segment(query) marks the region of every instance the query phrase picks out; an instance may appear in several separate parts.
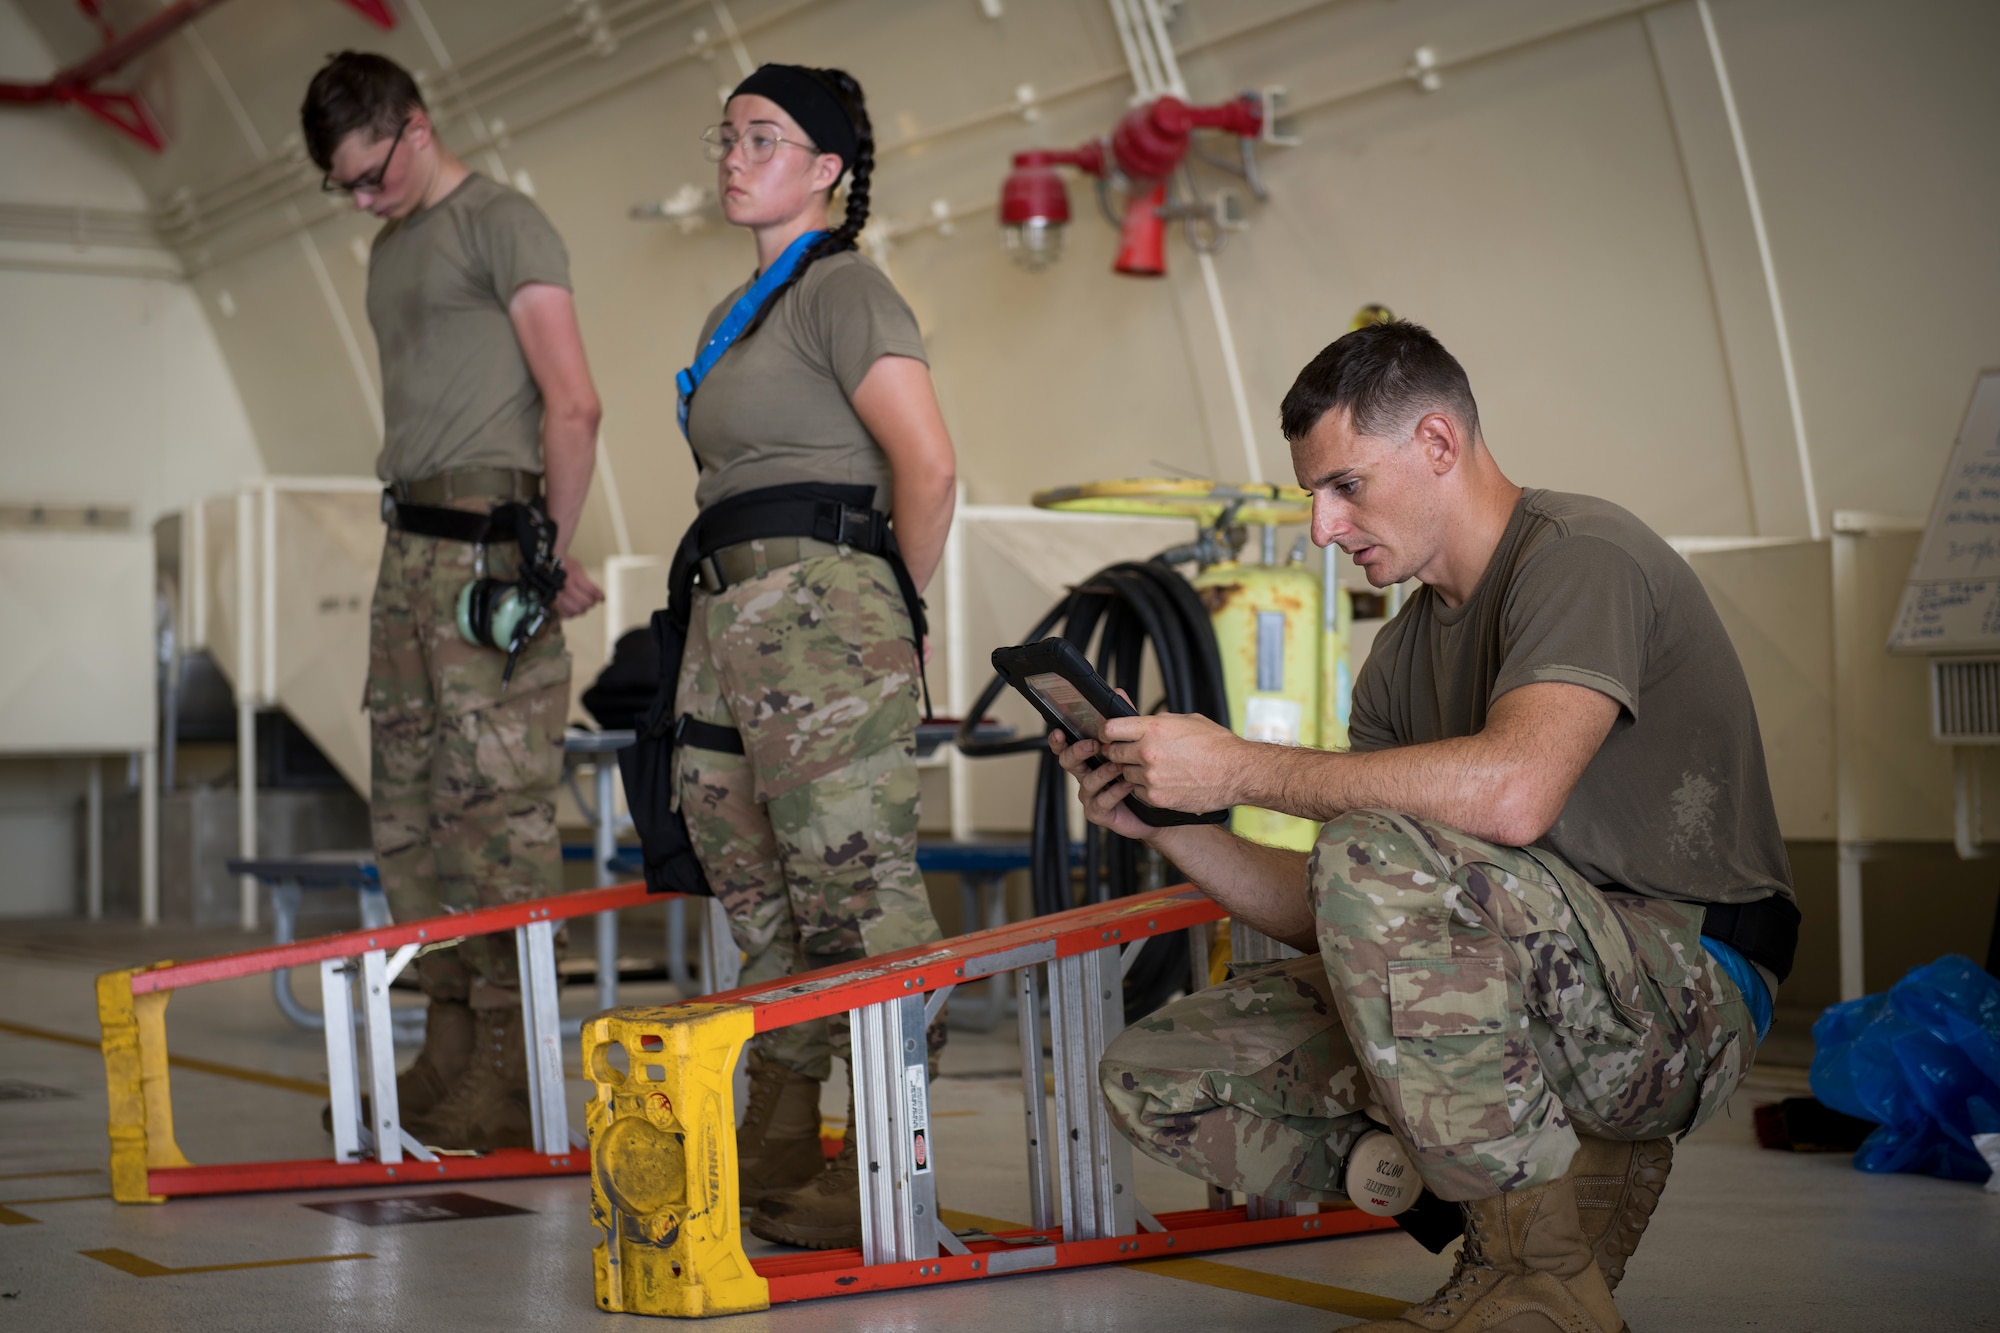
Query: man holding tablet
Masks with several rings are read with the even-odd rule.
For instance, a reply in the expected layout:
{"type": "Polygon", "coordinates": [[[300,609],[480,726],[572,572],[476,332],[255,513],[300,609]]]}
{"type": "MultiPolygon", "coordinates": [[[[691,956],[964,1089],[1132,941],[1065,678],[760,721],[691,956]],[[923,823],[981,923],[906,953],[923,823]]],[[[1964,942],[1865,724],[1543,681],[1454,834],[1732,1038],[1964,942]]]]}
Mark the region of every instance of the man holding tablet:
{"type": "Polygon", "coordinates": [[[1728,636],[1691,569],[1635,516],[1606,501],[1514,486],[1485,447],[1464,369],[1425,329],[1402,321],[1352,331],[1302,370],[1281,411],[1300,484],[1313,493],[1313,540],[1342,547],[1378,588],[1414,578],[1424,585],[1380,635],[1355,685],[1351,754],[1249,743],[1204,718],[1166,715],[1109,719],[1104,742],[1051,740],[1095,823],[1150,844],[1233,915],[1306,955],[1246,972],[1139,1021],[1110,1046],[1099,1071],[1115,1122],[1145,1153],[1226,1187],[1281,1200],[1394,1199],[1405,1160],[1433,1196],[1460,1206],[1466,1238],[1453,1278],[1432,1299],[1373,1329],[1621,1330],[1611,1293],[1664,1185],[1673,1141],[1711,1117],[1747,1070],[1792,956],[1798,918],[1749,691],[1728,636]],[[1121,803],[1128,794],[1170,811],[1255,804],[1326,822],[1310,855],[1258,846],[1213,826],[1152,827],[1121,803]]]}

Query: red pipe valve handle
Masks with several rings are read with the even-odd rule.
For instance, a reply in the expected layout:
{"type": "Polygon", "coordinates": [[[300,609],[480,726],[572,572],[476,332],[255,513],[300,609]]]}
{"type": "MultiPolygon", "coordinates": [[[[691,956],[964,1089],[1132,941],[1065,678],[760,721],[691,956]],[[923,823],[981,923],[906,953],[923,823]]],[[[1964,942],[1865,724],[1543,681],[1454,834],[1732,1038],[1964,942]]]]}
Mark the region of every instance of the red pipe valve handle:
{"type": "Polygon", "coordinates": [[[1129,178],[1144,181],[1165,179],[1179,166],[1189,149],[1190,133],[1197,128],[1212,128],[1244,137],[1255,137],[1262,129],[1262,113],[1255,99],[1246,97],[1214,106],[1191,106],[1169,95],[1128,112],[1112,135],[1112,149],[1119,168],[1129,178]]]}

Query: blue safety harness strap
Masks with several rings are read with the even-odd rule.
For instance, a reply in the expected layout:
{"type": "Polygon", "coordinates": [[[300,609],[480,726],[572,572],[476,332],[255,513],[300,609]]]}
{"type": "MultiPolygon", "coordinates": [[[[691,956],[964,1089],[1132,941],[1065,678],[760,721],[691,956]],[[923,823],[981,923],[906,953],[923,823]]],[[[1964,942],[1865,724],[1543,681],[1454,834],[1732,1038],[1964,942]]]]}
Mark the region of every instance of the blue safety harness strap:
{"type": "Polygon", "coordinates": [[[803,233],[765,270],[729,310],[692,365],[675,376],[678,392],[678,419],[683,435],[687,438],[691,399],[697,388],[774,292],[790,279],[806,249],[827,233],[819,229],[803,233]]]}

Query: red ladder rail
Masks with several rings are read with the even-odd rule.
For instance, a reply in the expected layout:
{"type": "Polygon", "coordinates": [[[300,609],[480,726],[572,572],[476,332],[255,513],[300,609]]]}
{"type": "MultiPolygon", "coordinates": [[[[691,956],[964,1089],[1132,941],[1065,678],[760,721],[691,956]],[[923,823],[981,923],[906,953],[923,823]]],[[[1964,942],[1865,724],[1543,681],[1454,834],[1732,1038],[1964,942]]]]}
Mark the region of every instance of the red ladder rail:
{"type": "Polygon", "coordinates": [[[476,935],[495,933],[666,900],[667,895],[649,895],[642,884],[633,883],[249,950],[190,962],[169,962],[105,973],[97,981],[102,1048],[106,1065],[113,1197],[122,1202],[158,1202],[170,1197],[316,1188],[342,1188],[425,1179],[464,1180],[587,1172],[588,1153],[580,1149],[552,1152],[512,1150],[482,1155],[396,1162],[319,1160],[206,1164],[191,1163],[175,1143],[165,1024],[166,1005],[176,989],[476,935]]]}

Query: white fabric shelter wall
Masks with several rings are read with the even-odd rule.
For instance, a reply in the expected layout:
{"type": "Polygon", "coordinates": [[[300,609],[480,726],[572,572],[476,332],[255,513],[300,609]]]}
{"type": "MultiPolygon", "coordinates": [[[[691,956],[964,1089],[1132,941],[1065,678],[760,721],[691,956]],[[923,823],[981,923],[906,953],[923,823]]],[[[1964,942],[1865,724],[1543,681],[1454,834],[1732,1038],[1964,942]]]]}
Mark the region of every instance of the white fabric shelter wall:
{"type": "Polygon", "coordinates": [[[155,724],[151,638],[153,547],[149,537],[127,534],[0,532],[0,623],[16,627],[0,660],[0,754],[48,754],[134,751],[150,747],[155,724]]]}

